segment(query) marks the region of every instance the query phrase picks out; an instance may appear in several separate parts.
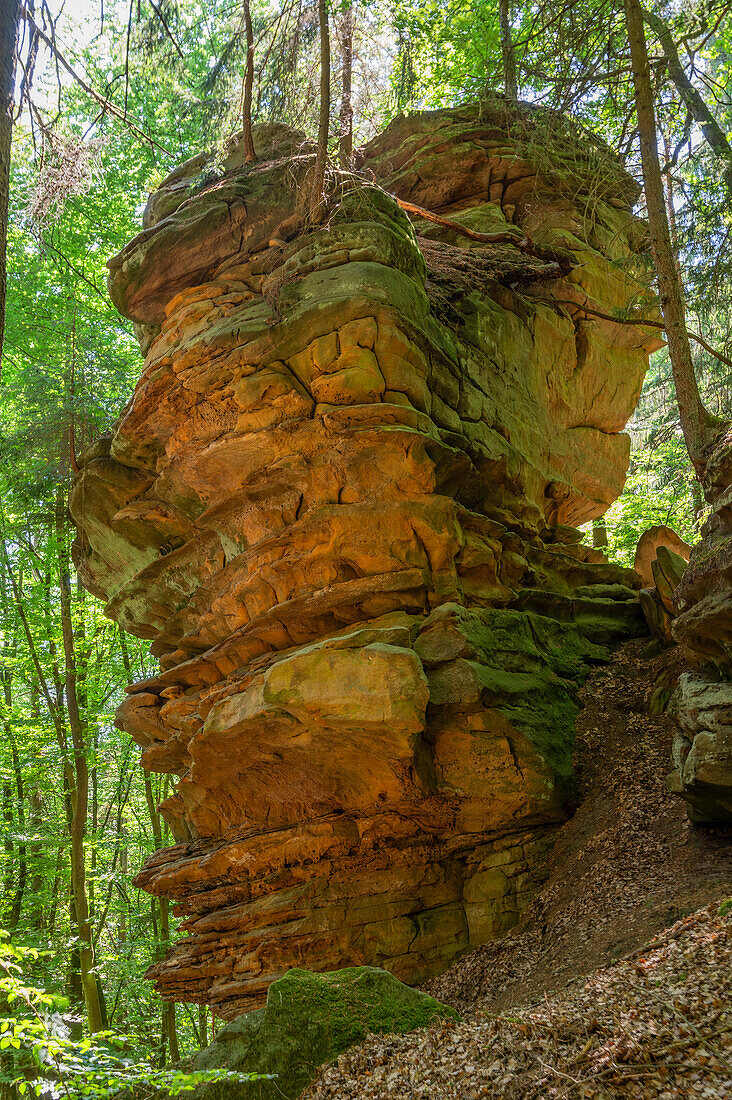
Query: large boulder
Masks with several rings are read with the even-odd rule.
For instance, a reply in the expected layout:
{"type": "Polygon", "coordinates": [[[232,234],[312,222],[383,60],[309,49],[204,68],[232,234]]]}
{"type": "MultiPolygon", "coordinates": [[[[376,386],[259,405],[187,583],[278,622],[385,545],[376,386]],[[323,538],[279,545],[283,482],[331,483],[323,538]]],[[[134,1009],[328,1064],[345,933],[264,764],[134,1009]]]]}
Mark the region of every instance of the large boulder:
{"type": "MultiPolygon", "coordinates": [[[[688,558],[671,550],[666,543],[662,541],[655,549],[655,555],[650,564],[650,573],[652,586],[640,589],[640,602],[650,633],[665,645],[674,645],[672,626],[675,613],[674,596],[677,588],[686,570],[688,558]]],[[[639,572],[637,563],[635,569],[639,572]]]]}
{"type": "Polygon", "coordinates": [[[666,525],[654,525],[644,531],[639,538],[634,559],[634,569],[641,576],[644,586],[650,587],[655,584],[653,565],[658,556],[659,549],[663,547],[682,558],[685,562],[689,561],[692,547],[683,540],[673,529],[666,525]]]}
{"type": "Polygon", "coordinates": [[[116,720],[141,747],[144,767],[177,777],[161,810],[179,842],[149,858],[136,884],[177,904],[185,936],[149,972],[165,998],[207,1002],[226,1019],[260,1005],[271,983],[294,965],[324,970],[372,962],[415,984],[516,922],[545,874],[546,853],[573,800],[571,753],[578,685],[617,639],[643,631],[635,572],[609,565],[600,552],[584,546],[574,525],[603,513],[622,488],[630,446],[623,429],[637,399],[657,330],[622,320],[631,303],[653,310],[646,288],[646,226],[631,212],[638,188],[606,149],[549,112],[498,102],[398,119],[362,151],[360,174],[334,173],[327,215],[318,227],[305,220],[313,153],[286,127],[257,133],[261,159],[246,165],[236,142],[222,160],[204,154],[170,175],[150,199],[142,232],[110,265],[110,290],[118,308],[137,323],[146,358],[142,375],[111,436],[82,454],[71,506],[80,533],[74,553],[80,575],[120,626],[150,640],[161,671],[131,688],[116,720]],[[397,200],[432,211],[407,217],[397,200]]]}
{"type": "Polygon", "coordinates": [[[359,966],[322,975],[294,968],[270,986],[265,1007],[243,1015],[219,1030],[213,1043],[195,1058],[190,1070],[199,1071],[222,1069],[263,1076],[258,1080],[238,1083],[226,1080],[200,1085],[191,1095],[194,1100],[296,1100],[315,1075],[316,1070],[370,1034],[391,1033],[399,1034],[428,1025],[436,1019],[457,1020],[457,1013],[426,994],[411,989],[382,969],[359,966]]]}

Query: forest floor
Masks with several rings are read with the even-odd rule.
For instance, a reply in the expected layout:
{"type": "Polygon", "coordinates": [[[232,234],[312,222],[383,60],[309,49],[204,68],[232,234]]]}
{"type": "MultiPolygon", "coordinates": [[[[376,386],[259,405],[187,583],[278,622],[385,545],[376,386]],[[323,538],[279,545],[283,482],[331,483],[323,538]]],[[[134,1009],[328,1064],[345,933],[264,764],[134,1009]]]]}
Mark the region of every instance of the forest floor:
{"type": "Polygon", "coordinates": [[[666,790],[674,723],[667,715],[651,716],[647,707],[655,686],[679,672],[680,659],[676,650],[649,659],[644,641],[631,641],[617,651],[611,664],[591,677],[583,690],[574,755],[582,804],[560,833],[551,858],[549,879],[522,921],[509,935],[469,953],[425,989],[461,1012],[463,1019],[405,1035],[372,1037],[323,1070],[306,1093],[307,1100],[479,1098],[609,1097],[732,1097],[732,912],[719,904],[732,897],[732,837],[729,830],[696,827],[688,821],[683,803],[666,790]]]}

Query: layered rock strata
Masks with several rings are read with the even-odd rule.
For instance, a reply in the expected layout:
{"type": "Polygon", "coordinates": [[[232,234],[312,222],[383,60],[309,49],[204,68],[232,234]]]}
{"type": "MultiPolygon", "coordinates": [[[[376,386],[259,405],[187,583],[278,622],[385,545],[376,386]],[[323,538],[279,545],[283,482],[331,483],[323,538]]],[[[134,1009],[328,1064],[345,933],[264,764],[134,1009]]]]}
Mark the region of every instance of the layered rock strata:
{"type": "Polygon", "coordinates": [[[131,686],[117,719],[142,748],[143,767],[178,777],[175,792],[160,809],[179,842],[149,859],[136,883],[177,903],[186,937],[150,972],[164,997],[207,1002],[229,1019],[261,1002],[269,984],[292,965],[321,970],[368,962],[412,983],[435,973],[460,951],[500,933],[514,923],[542,875],[546,848],[571,796],[571,746],[577,685],[614,639],[642,629],[634,573],[617,569],[582,544],[572,525],[601,514],[622,488],[629,453],[623,427],[636,402],[656,333],[613,318],[646,296],[642,275],[643,225],[631,214],[637,187],[598,144],[539,111],[495,105],[400,118],[363,150],[358,176],[334,175],[326,219],[310,229],[303,220],[312,155],[300,136],[279,126],[257,131],[258,162],[247,166],[236,143],[220,165],[202,156],[179,168],[150,198],[142,232],[110,265],[110,292],[120,311],[137,321],[146,367],[113,433],[86,451],[73,493],[79,574],[123,628],[151,640],[160,675],[131,686]],[[454,224],[408,219],[394,195],[454,224]]]}
{"type": "Polygon", "coordinates": [[[669,778],[670,788],[686,800],[691,819],[702,824],[721,822],[732,824],[732,435],[724,432],[708,459],[704,479],[707,499],[712,505],[712,511],[701,532],[701,540],[692,550],[688,567],[674,593],[673,636],[680,644],[693,669],[681,675],[674,706],[680,729],[674,745],[674,770],[669,778]]]}

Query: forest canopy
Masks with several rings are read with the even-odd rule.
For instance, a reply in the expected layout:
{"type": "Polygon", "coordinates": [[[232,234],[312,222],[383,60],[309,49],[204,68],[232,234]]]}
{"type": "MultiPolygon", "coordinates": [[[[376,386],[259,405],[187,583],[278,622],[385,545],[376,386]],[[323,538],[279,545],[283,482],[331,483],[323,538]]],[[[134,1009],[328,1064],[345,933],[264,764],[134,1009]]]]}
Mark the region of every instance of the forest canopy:
{"type": "MultiPolygon", "coordinates": [[[[263,122],[287,122],[318,148],[309,214],[316,221],[334,171],[358,167],[357,148],[398,115],[500,96],[573,117],[607,146],[645,189],[636,211],[663,219],[673,255],[665,277],[684,292],[682,318],[667,318],[668,294],[661,293],[669,345],[655,354],[631,425],[632,454],[625,492],[585,533],[614,561],[631,566],[638,537],[649,525],[667,524],[693,544],[707,513],[680,380],[698,388],[701,434],[732,417],[732,143],[732,11],[720,0],[641,4],[636,0],[363,0],[128,0],[76,3],[0,0],[4,82],[0,219],[7,250],[1,387],[0,704],[0,1000],[0,1069],[8,1097],[22,1094],[34,1057],[48,1079],[72,1081],[81,1095],[112,1095],[123,1080],[148,1080],[207,1043],[217,1025],[205,1006],[163,1004],[142,976],[177,933],[167,902],[131,887],[131,875],[151,852],[172,840],[155,807],[169,792],[171,778],[142,772],[133,743],[114,726],[113,714],[128,681],[152,675],[154,663],[144,642],[120,631],[79,581],[70,552],[74,533],[67,509],[69,487],[82,449],[113,426],[141,373],[140,350],[133,327],[112,306],[106,287],[106,262],[138,232],[146,197],[170,171],[204,148],[222,153],[231,134],[243,131],[250,159],[257,157],[250,127],[263,122]],[[644,133],[639,33],[647,50],[647,100],[660,192],[652,195],[644,133]],[[689,345],[686,376],[678,371],[678,339],[689,345]]],[[[663,277],[654,236],[655,274],[663,277]]]]}

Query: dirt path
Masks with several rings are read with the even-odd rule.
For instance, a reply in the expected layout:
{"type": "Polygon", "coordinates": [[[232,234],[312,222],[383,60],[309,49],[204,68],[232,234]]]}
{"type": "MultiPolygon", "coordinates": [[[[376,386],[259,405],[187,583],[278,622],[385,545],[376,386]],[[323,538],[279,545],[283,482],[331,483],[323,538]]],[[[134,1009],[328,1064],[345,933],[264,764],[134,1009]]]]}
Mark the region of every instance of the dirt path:
{"type": "Polygon", "coordinates": [[[583,688],[575,755],[581,805],[560,834],[551,859],[549,879],[520,926],[507,936],[468,954],[425,989],[463,1012],[464,1022],[404,1036],[375,1038],[343,1056],[305,1095],[313,1100],[354,1097],[434,1098],[587,1096],[606,1097],[732,1097],[732,1031],[719,1020],[728,1011],[732,984],[732,916],[719,918],[719,902],[732,896],[732,849],[729,829],[699,829],[688,822],[683,803],[668,793],[664,782],[670,766],[673,721],[666,715],[650,716],[647,704],[656,684],[680,671],[676,650],[651,659],[644,655],[644,640],[625,644],[583,688]],[[668,1073],[655,1073],[654,1051],[672,1066],[668,1073]],[[632,1069],[614,1070],[618,1060],[632,1069]],[[680,921],[670,935],[661,931],[680,921]]]}
{"type": "Polygon", "coordinates": [[[480,999],[497,1010],[557,988],[570,979],[620,957],[649,940],[657,932],[709,902],[732,896],[732,837],[729,830],[699,829],[688,821],[683,802],[666,791],[665,778],[671,767],[672,720],[664,714],[656,718],[648,713],[649,697],[661,673],[672,677],[681,668],[678,650],[650,660],[642,656],[647,643],[633,640],[616,652],[612,664],[596,673],[582,690],[583,709],[578,718],[575,763],[582,805],[561,832],[550,862],[550,878],[521,925],[506,937],[468,955],[426,988],[434,995],[464,1010],[480,999]]]}

